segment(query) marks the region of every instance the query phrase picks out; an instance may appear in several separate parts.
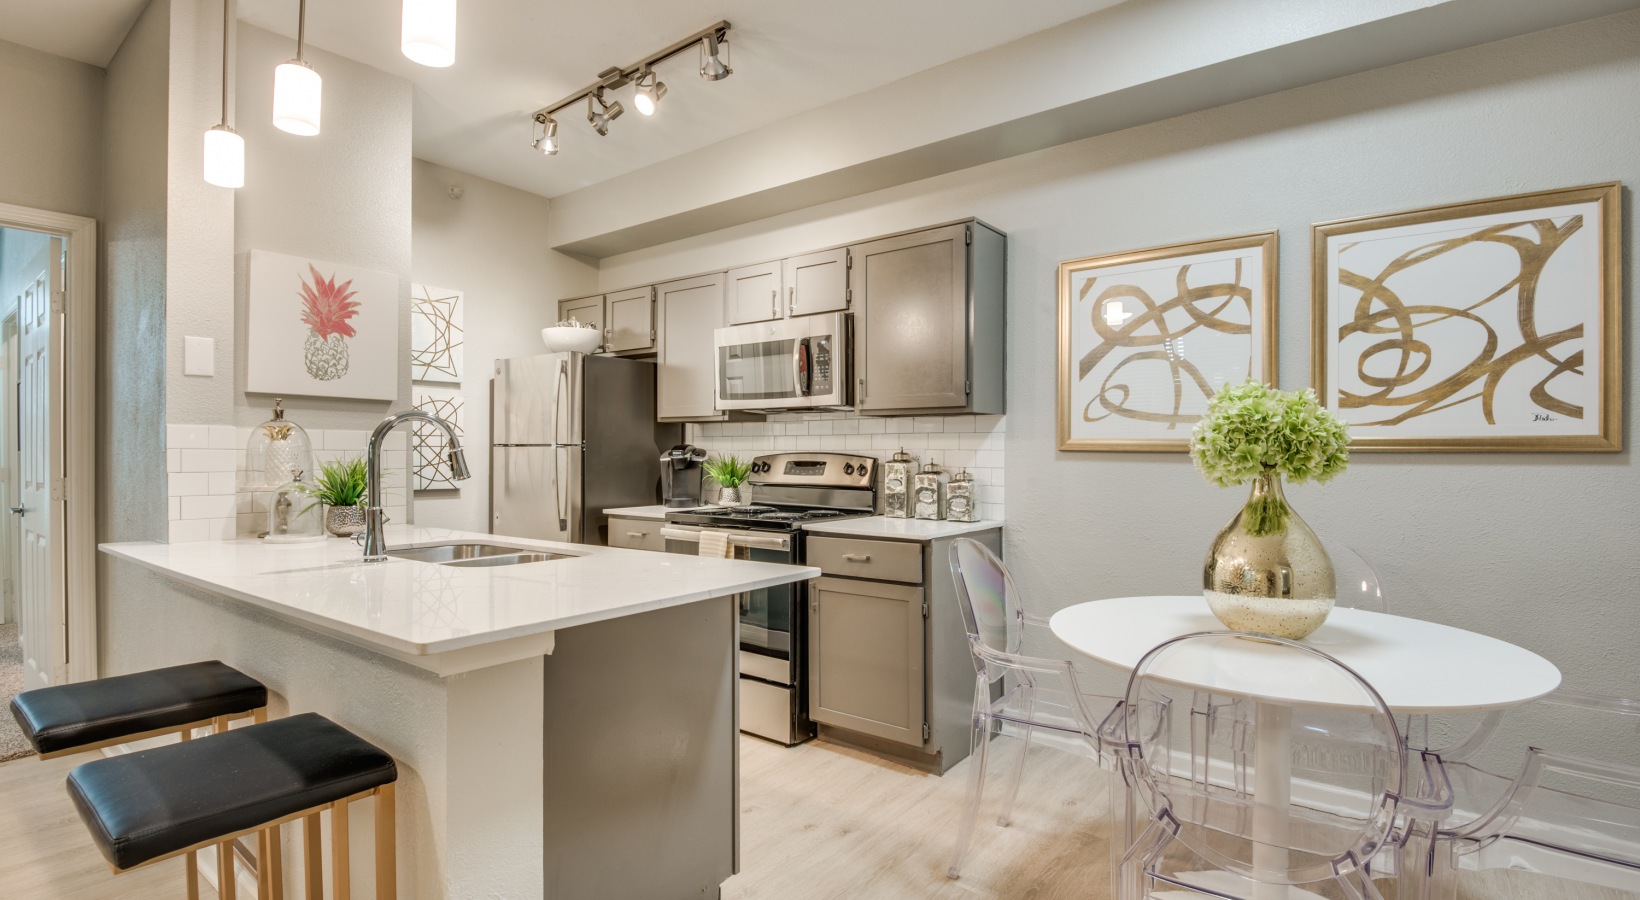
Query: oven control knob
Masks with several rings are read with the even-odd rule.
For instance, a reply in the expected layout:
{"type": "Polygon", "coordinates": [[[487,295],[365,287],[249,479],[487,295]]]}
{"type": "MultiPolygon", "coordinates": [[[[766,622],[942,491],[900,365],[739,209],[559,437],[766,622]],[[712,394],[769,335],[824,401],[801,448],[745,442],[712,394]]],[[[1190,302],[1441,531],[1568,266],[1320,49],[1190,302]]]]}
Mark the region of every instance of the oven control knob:
{"type": "Polygon", "coordinates": [[[768,462],[764,462],[760,464],[760,471],[764,473],[769,472],[771,467],[768,462]]]}
{"type": "Polygon", "coordinates": [[[855,468],[852,463],[846,463],[844,467],[844,475],[853,475],[855,471],[855,468]]]}
{"type": "Polygon", "coordinates": [[[869,467],[869,463],[863,463],[858,466],[856,471],[859,476],[864,477],[867,475],[869,467]]]}

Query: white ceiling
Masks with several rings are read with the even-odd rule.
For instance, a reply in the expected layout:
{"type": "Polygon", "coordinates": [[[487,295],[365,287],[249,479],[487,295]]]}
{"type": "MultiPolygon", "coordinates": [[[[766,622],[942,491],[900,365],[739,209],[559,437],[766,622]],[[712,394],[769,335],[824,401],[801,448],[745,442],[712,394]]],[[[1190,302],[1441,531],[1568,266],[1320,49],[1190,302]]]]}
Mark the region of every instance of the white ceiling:
{"type": "MultiPolygon", "coordinates": [[[[400,0],[349,0],[309,3],[309,43],[410,79],[414,85],[414,136],[416,156],[550,197],[608,179],[956,59],[1115,5],[1122,0],[822,0],[626,0],[620,3],[572,0],[462,0],[456,65],[435,70],[412,64],[398,52],[400,0]],[[560,115],[561,154],[547,159],[530,150],[530,113],[589,83],[605,68],[631,63],[722,18],[731,22],[729,58],[736,74],[711,84],[697,76],[698,53],[688,51],[657,69],[670,90],[652,119],[632,109],[630,87],[615,93],[628,110],[601,139],[586,125],[584,104],[560,115]]],[[[294,37],[297,0],[257,0],[240,4],[240,19],[294,37]]]]}
{"type": "Polygon", "coordinates": [[[0,39],[9,41],[100,67],[106,67],[148,0],[0,0],[0,39]]]}

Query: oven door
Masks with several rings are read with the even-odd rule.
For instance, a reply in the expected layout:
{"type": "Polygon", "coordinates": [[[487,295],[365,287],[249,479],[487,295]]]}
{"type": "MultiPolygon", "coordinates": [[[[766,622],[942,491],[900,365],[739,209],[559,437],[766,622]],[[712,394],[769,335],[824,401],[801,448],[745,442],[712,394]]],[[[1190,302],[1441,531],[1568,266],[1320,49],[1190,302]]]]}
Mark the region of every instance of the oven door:
{"type": "MultiPolygon", "coordinates": [[[[792,683],[793,650],[796,646],[794,622],[801,607],[800,584],[785,584],[739,594],[739,639],[742,652],[768,658],[754,663],[757,677],[788,684],[792,683]]],[[[792,565],[796,561],[795,535],[788,533],[706,528],[668,523],[662,529],[667,552],[696,554],[704,531],[726,531],[733,558],[792,565]]]]}

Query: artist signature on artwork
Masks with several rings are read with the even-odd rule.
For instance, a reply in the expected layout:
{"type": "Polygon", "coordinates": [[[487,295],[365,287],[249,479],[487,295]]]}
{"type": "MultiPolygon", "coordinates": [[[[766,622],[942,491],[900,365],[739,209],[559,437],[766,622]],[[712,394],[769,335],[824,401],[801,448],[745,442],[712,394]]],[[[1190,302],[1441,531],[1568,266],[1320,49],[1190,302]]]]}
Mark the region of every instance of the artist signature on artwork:
{"type": "Polygon", "coordinates": [[[1551,415],[1543,413],[1538,413],[1533,416],[1533,422],[1550,422],[1559,421],[1551,415]]]}

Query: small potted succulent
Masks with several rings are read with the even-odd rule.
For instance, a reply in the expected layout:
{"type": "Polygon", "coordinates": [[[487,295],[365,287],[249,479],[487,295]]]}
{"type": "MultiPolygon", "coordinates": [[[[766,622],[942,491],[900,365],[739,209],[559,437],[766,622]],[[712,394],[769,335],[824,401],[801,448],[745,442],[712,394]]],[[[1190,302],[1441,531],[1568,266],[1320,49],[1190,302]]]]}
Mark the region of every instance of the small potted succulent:
{"type": "Polygon", "coordinates": [[[364,502],[367,491],[366,466],[361,456],[323,463],[310,495],[325,505],[324,521],[326,530],[331,534],[340,537],[351,537],[363,529],[365,523],[364,502]]]}
{"type": "Polygon", "coordinates": [[[719,502],[726,506],[736,506],[741,502],[740,488],[750,475],[750,462],[742,460],[732,454],[727,456],[715,455],[706,460],[702,466],[704,473],[720,486],[719,502]]]}
{"type": "Polygon", "coordinates": [[[1349,434],[1344,422],[1320,405],[1313,391],[1287,392],[1253,382],[1222,387],[1210,400],[1208,411],[1193,428],[1189,453],[1206,480],[1225,488],[1252,482],[1249,499],[1213,541],[1204,569],[1204,593],[1213,612],[1228,628],[1299,639],[1313,632],[1329,615],[1336,598],[1335,573],[1321,541],[1289,505],[1283,493],[1283,477],[1293,483],[1326,482],[1347,468],[1349,434]]]}

